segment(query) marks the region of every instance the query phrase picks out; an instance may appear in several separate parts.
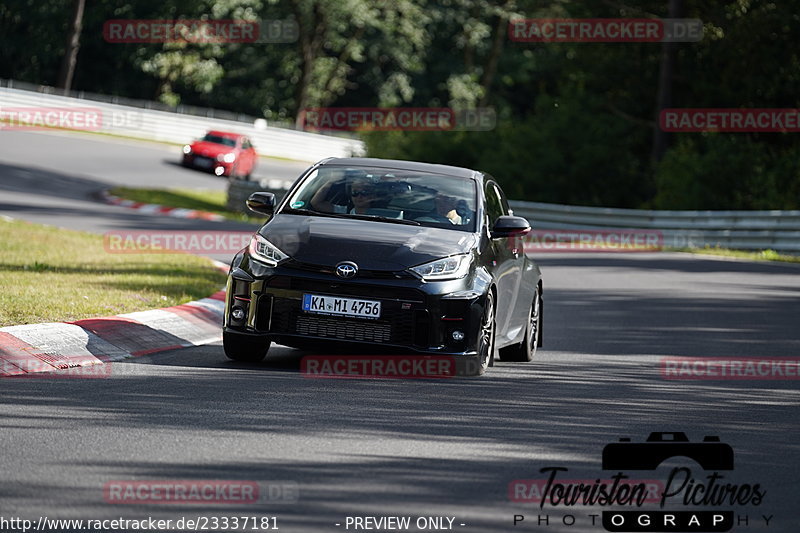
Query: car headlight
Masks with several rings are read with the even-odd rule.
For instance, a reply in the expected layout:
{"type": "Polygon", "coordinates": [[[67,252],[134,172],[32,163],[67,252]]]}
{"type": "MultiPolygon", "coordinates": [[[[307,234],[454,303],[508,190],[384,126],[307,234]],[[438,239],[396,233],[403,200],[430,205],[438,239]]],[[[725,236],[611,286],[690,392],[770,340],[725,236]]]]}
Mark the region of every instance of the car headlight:
{"type": "Polygon", "coordinates": [[[255,234],[252,238],[249,245],[248,250],[251,257],[269,266],[276,266],[279,262],[289,258],[289,256],[283,252],[259,234],[255,234]]]}
{"type": "Polygon", "coordinates": [[[449,257],[433,261],[408,269],[423,279],[429,281],[437,281],[455,279],[461,278],[467,275],[472,261],[470,255],[464,254],[449,257]]]}
{"type": "Polygon", "coordinates": [[[188,155],[189,154],[192,152],[192,149],[190,145],[185,145],[183,148],[183,153],[188,155]]]}
{"type": "Polygon", "coordinates": [[[230,152],[232,153],[227,153],[223,155],[221,154],[217,156],[217,160],[219,161],[223,161],[227,163],[231,163],[235,161],[236,157],[236,153],[230,152]]]}

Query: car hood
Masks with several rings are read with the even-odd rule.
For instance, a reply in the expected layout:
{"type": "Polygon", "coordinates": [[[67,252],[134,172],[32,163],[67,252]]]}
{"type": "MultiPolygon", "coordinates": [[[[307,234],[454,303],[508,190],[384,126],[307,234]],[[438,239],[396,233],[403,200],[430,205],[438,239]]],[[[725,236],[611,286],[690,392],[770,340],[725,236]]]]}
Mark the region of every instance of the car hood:
{"type": "Polygon", "coordinates": [[[210,157],[215,157],[220,154],[226,154],[235,151],[235,148],[220,144],[203,141],[197,141],[191,144],[192,153],[199,155],[210,157]]]}
{"type": "Polygon", "coordinates": [[[362,269],[370,270],[397,271],[451,255],[468,252],[475,246],[476,236],[470,232],[384,222],[316,216],[277,214],[259,232],[272,243],[295,260],[305,263],[332,267],[342,261],[353,261],[362,269]]]}

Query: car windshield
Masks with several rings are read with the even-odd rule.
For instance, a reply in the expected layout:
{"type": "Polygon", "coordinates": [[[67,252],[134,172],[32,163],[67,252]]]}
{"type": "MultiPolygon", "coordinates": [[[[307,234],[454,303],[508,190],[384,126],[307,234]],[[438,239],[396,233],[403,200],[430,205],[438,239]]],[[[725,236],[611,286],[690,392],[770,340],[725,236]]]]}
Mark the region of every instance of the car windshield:
{"type": "Polygon", "coordinates": [[[321,166],[306,177],[288,201],[283,212],[300,211],[357,218],[368,217],[387,223],[404,223],[464,231],[475,231],[476,187],[472,179],[452,177],[444,175],[397,169],[331,166],[321,166]]]}
{"type": "Polygon", "coordinates": [[[231,147],[236,147],[236,141],[234,138],[226,137],[214,134],[208,133],[200,140],[207,142],[224,145],[231,147]]]}

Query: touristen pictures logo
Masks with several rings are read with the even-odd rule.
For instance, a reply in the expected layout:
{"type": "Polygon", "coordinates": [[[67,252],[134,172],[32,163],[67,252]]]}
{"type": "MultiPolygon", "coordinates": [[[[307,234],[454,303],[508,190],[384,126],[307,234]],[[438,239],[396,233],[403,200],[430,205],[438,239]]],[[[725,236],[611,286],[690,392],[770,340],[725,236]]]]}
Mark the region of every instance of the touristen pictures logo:
{"type": "MultiPolygon", "coordinates": [[[[534,503],[539,509],[533,520],[540,525],[558,521],[569,527],[576,525],[600,527],[609,532],[647,532],[680,533],[688,531],[710,533],[730,531],[734,525],[759,520],[769,525],[773,515],[749,515],[747,509],[758,507],[765,501],[767,490],[758,482],[737,479],[734,472],[735,458],[734,448],[716,436],[706,436],[699,440],[691,440],[684,432],[652,432],[644,442],[625,437],[605,445],[602,451],[602,468],[606,474],[587,479],[575,479],[564,466],[546,466],[538,469],[543,478],[531,480],[515,480],[509,486],[509,500],[518,503],[534,503]],[[540,512],[562,508],[567,514],[552,515],[540,512]],[[687,461],[687,466],[672,466],[687,461]],[[604,508],[599,514],[595,511],[597,507],[604,508]],[[634,474],[648,472],[647,477],[634,474]]],[[[520,513],[513,516],[513,525],[522,525],[530,517],[520,513]]]]}

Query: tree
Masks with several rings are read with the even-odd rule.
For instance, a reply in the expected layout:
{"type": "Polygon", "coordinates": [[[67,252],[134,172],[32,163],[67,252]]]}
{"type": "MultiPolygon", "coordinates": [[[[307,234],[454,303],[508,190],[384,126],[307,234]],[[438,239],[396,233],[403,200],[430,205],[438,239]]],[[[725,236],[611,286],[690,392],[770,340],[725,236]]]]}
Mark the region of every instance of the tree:
{"type": "MultiPolygon", "coordinates": [[[[662,53],[659,77],[656,112],[656,118],[654,123],[653,148],[652,156],[654,161],[658,162],[662,159],[667,148],[667,133],[661,130],[658,119],[661,111],[671,106],[672,98],[672,90],[675,67],[676,49],[679,44],[672,42],[662,44],[662,53]]],[[[668,13],[669,18],[680,18],[682,11],[682,0],[669,0],[668,13]]]]}
{"type": "MultiPolygon", "coordinates": [[[[295,96],[298,124],[302,121],[301,111],[307,108],[328,105],[346,92],[351,82],[348,77],[354,72],[354,63],[364,63],[368,58],[379,61],[383,58],[389,58],[410,69],[415,68],[412,56],[421,52],[427,41],[423,28],[426,17],[422,2],[413,0],[295,0],[289,3],[299,28],[299,37],[297,43],[297,69],[298,80],[295,96]]],[[[385,81],[402,91],[401,83],[396,74],[386,76],[385,81]]]]}
{"type": "Polygon", "coordinates": [[[81,34],[85,0],[74,0],[71,21],[66,44],[66,47],[57,83],[57,87],[67,90],[71,89],[78,53],[80,46],[80,34],[81,34]]]}

